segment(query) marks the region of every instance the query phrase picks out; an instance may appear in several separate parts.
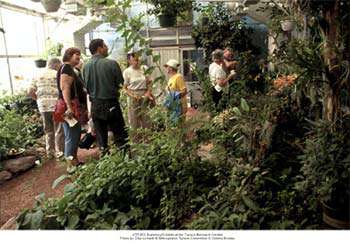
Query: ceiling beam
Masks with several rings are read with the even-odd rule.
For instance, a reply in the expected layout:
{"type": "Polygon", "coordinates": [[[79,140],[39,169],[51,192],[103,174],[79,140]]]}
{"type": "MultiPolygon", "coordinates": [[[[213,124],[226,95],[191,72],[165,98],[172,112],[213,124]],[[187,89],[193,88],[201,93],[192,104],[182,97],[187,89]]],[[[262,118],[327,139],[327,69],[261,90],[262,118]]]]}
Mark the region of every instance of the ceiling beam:
{"type": "Polygon", "coordinates": [[[42,12],[37,11],[35,10],[20,6],[6,2],[2,1],[0,1],[0,7],[2,7],[9,10],[13,10],[14,11],[23,13],[41,17],[47,16],[47,14],[42,12]]]}

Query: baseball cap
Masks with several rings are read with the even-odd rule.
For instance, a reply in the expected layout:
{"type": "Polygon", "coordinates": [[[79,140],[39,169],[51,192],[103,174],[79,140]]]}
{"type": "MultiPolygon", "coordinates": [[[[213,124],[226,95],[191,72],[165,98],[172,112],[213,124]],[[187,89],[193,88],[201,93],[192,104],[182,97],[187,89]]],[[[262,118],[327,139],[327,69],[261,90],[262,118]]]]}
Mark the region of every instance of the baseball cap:
{"type": "Polygon", "coordinates": [[[178,69],[179,65],[180,65],[178,61],[174,59],[169,59],[171,60],[167,60],[169,61],[163,66],[167,67],[167,66],[171,67],[175,69],[178,69]]]}

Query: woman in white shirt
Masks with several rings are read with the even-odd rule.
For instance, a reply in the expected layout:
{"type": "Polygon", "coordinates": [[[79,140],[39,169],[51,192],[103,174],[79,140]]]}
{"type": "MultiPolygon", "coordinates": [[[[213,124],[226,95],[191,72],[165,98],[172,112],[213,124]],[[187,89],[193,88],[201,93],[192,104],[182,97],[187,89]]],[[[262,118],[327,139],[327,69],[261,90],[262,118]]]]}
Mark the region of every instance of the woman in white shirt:
{"type": "Polygon", "coordinates": [[[124,82],[124,89],[128,97],[128,115],[129,123],[132,129],[145,128],[150,128],[150,123],[148,114],[149,106],[149,102],[154,102],[154,98],[151,92],[151,79],[145,73],[147,67],[143,65],[141,66],[137,53],[129,53],[127,56],[129,67],[123,72],[124,82]]]}
{"type": "Polygon", "coordinates": [[[234,77],[236,73],[232,73],[228,75],[225,71],[224,66],[224,52],[220,49],[216,49],[212,54],[212,62],[209,67],[209,74],[210,80],[212,83],[213,88],[212,89],[212,97],[213,101],[215,104],[216,108],[217,108],[223,94],[223,90],[228,86],[228,81],[234,77]]]}

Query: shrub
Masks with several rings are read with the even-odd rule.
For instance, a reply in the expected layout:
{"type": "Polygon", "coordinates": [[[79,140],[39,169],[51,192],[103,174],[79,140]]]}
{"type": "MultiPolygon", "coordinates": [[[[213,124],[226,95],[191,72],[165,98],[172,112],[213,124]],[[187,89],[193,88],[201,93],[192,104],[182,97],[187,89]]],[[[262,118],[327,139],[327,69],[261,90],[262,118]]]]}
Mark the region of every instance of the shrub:
{"type": "Polygon", "coordinates": [[[348,139],[350,135],[350,119],[345,117],[340,120],[333,123],[321,120],[311,124],[315,128],[310,134],[306,142],[304,153],[300,158],[303,164],[302,170],[303,174],[303,180],[299,183],[298,187],[306,191],[310,191],[312,189],[313,204],[316,205],[321,201],[329,204],[335,207],[344,207],[348,209],[350,201],[349,183],[350,181],[350,144],[348,139]]]}
{"type": "Polygon", "coordinates": [[[23,96],[13,96],[9,97],[4,97],[0,99],[0,161],[5,159],[10,149],[14,149],[25,148],[31,146],[35,143],[35,139],[42,135],[42,129],[41,122],[36,106],[35,101],[34,104],[23,96]]]}
{"type": "Polygon", "coordinates": [[[60,199],[44,201],[31,211],[26,210],[17,219],[20,229],[66,229],[170,229],[181,228],[185,220],[195,211],[199,208],[196,201],[202,194],[207,194],[212,187],[218,184],[219,172],[228,170],[227,165],[219,162],[215,163],[201,160],[196,154],[196,144],[185,143],[182,139],[183,135],[175,130],[166,130],[161,134],[155,133],[149,134],[148,144],[142,144],[134,145],[132,154],[138,155],[132,158],[126,157],[116,152],[103,158],[97,162],[93,162],[83,167],[77,174],[77,179],[72,183],[65,186],[64,196],[60,199]]]}
{"type": "Polygon", "coordinates": [[[196,47],[204,48],[206,53],[207,61],[211,61],[211,53],[218,48],[224,49],[223,48],[229,47],[236,51],[242,52],[251,50],[255,53],[259,52],[257,49],[252,43],[250,36],[253,30],[240,20],[237,20],[223,4],[211,4],[200,9],[202,16],[208,19],[207,23],[201,23],[200,20],[193,26],[192,32],[192,36],[195,41],[196,47]]]}

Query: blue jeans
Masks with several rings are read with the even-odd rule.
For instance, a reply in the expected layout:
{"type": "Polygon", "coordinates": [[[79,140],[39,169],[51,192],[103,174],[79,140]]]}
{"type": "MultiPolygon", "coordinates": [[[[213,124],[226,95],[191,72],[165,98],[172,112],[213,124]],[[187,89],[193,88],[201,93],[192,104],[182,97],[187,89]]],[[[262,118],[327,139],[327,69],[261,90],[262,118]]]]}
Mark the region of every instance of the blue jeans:
{"type": "Polygon", "coordinates": [[[65,137],[65,150],[64,155],[66,158],[70,156],[76,157],[80,140],[81,132],[81,127],[80,123],[77,123],[74,127],[70,127],[68,123],[64,121],[63,125],[65,137]]]}

